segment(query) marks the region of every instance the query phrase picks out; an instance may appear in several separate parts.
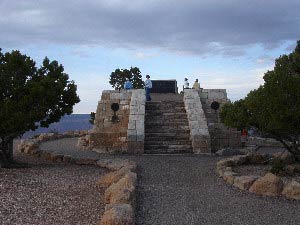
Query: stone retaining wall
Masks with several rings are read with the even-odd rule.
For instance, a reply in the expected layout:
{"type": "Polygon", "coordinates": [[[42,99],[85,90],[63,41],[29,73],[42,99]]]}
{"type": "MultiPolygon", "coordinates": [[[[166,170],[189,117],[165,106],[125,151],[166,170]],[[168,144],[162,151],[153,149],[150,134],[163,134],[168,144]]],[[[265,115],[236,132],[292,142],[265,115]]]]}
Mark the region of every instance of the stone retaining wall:
{"type": "Polygon", "coordinates": [[[247,137],[246,145],[254,145],[260,147],[284,147],[282,143],[274,139],[270,138],[253,137],[247,137]]]}
{"type": "Polygon", "coordinates": [[[145,91],[142,89],[134,89],[136,90],[102,91],[101,101],[99,101],[97,108],[93,129],[88,136],[79,139],[78,145],[84,149],[91,149],[99,153],[118,153],[139,154],[144,152],[144,146],[145,130],[144,126],[145,114],[145,91]],[[119,109],[116,113],[119,121],[113,122],[112,119],[114,113],[110,106],[114,103],[119,103],[119,109]]]}
{"type": "Polygon", "coordinates": [[[241,166],[245,164],[261,164],[267,161],[268,159],[266,156],[258,154],[249,154],[245,155],[241,155],[235,156],[228,158],[223,159],[218,162],[216,166],[216,170],[220,177],[222,177],[227,183],[236,187],[242,190],[245,190],[260,195],[277,196],[281,195],[291,199],[296,199],[300,200],[300,183],[294,180],[285,184],[283,182],[281,178],[271,173],[268,173],[263,176],[256,176],[252,175],[242,176],[238,176],[238,174],[233,171],[233,167],[241,166]]]}
{"type": "Polygon", "coordinates": [[[183,98],[187,115],[189,121],[189,125],[192,143],[193,148],[193,152],[197,154],[202,153],[209,153],[211,152],[211,148],[210,137],[208,129],[206,117],[203,110],[198,91],[193,89],[184,89],[184,98],[183,98]]]}
{"type": "Polygon", "coordinates": [[[101,100],[98,103],[93,129],[90,133],[88,144],[88,148],[100,153],[122,153],[127,152],[128,148],[127,141],[127,132],[129,120],[130,110],[130,102],[132,94],[132,90],[122,90],[118,91],[112,90],[106,90],[102,92],[101,100]],[[117,123],[112,121],[112,117],[114,113],[110,106],[114,103],[119,103],[119,109],[116,113],[118,119],[117,123]]]}
{"type": "Polygon", "coordinates": [[[200,98],[205,115],[206,115],[208,127],[211,138],[211,151],[214,152],[227,147],[238,148],[242,146],[241,140],[241,136],[240,131],[234,128],[228,128],[221,122],[219,114],[222,107],[228,100],[227,97],[226,89],[202,89],[199,93],[200,98]],[[213,110],[211,107],[212,102],[218,102],[220,106],[218,110],[213,110]]]}

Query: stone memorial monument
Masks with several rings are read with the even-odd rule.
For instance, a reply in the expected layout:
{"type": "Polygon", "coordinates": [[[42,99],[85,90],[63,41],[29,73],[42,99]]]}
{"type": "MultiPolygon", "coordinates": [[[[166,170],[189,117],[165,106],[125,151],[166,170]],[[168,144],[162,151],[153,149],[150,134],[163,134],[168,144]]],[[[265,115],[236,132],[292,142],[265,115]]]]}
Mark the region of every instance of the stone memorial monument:
{"type": "Polygon", "coordinates": [[[225,89],[203,89],[199,90],[189,89],[184,89],[183,94],[178,94],[177,84],[176,80],[161,80],[157,81],[153,80],[152,101],[146,102],[144,89],[122,90],[107,90],[102,92],[101,100],[98,103],[93,129],[85,140],[85,142],[79,142],[84,147],[102,153],[153,154],[157,153],[161,154],[184,153],[192,153],[196,154],[207,153],[213,153],[220,149],[227,147],[241,147],[241,141],[240,132],[235,129],[228,128],[220,122],[219,112],[222,105],[228,101],[227,94],[225,89]]]}

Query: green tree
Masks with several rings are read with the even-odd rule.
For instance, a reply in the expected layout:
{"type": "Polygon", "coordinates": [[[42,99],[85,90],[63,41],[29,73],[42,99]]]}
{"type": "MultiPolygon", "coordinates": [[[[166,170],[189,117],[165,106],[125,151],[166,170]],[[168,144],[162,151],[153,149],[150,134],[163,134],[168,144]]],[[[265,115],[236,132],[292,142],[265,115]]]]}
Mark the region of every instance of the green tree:
{"type": "Polygon", "coordinates": [[[238,103],[233,103],[234,106],[229,106],[230,110],[225,107],[222,110],[222,121],[229,126],[237,127],[237,125],[247,127],[248,125],[256,127],[265,134],[278,140],[285,146],[288,151],[295,155],[300,156],[300,74],[300,41],[298,41],[295,50],[288,55],[283,55],[276,59],[274,69],[265,73],[264,78],[264,84],[257,89],[250,92],[245,99],[241,100],[244,102],[243,106],[238,106],[238,103]],[[241,107],[245,108],[248,116],[246,120],[241,120],[241,115],[237,112],[241,110],[241,107]],[[243,121],[240,123],[235,123],[234,121],[243,121]]]}
{"type": "Polygon", "coordinates": [[[29,57],[20,53],[19,51],[14,51],[3,54],[0,48],[0,146],[2,163],[8,164],[13,162],[13,139],[21,135],[29,130],[35,130],[38,126],[47,127],[54,122],[58,122],[63,115],[72,113],[74,104],[78,103],[80,100],[76,93],[77,88],[74,82],[69,80],[68,74],[64,73],[64,67],[56,61],[50,61],[46,56],[40,68],[36,68],[36,63],[29,57]]]}
{"type": "Polygon", "coordinates": [[[240,130],[242,130],[242,129],[250,126],[249,123],[249,117],[248,112],[243,99],[233,103],[229,102],[224,104],[220,113],[221,120],[222,120],[225,125],[235,127],[240,130]]]}
{"type": "Polygon", "coordinates": [[[117,69],[113,72],[111,73],[109,82],[112,86],[114,88],[119,89],[123,88],[124,82],[125,84],[126,79],[128,79],[132,82],[133,86],[133,88],[138,89],[143,88],[144,86],[144,82],[143,82],[141,73],[138,67],[132,67],[128,70],[129,69],[117,69]]]}

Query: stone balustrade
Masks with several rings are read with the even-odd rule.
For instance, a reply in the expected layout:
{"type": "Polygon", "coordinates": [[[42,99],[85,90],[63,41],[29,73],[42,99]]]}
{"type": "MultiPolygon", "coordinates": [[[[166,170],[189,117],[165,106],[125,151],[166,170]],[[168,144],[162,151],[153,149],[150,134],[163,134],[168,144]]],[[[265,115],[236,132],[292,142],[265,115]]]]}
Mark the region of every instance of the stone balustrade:
{"type": "Polygon", "coordinates": [[[210,153],[211,151],[211,147],[209,130],[208,129],[206,117],[202,107],[198,91],[193,89],[185,89],[184,92],[184,102],[187,115],[189,122],[189,128],[190,128],[192,144],[193,148],[193,152],[197,154],[202,153],[210,153]]]}
{"type": "Polygon", "coordinates": [[[128,126],[127,134],[128,148],[128,153],[143,153],[144,151],[145,128],[145,103],[146,99],[145,96],[145,92],[142,88],[137,90],[133,90],[132,93],[130,104],[130,110],[128,126]]]}

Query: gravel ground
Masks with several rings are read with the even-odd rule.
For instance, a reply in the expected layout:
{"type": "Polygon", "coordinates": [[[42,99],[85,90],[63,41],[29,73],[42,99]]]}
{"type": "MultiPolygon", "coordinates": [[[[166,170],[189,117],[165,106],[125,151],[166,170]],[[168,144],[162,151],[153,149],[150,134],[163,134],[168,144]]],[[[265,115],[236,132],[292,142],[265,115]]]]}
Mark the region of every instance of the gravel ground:
{"type": "Polygon", "coordinates": [[[54,163],[20,153],[15,153],[15,159],[20,162],[28,162],[31,168],[13,169],[0,169],[0,225],[33,224],[48,224],[58,225],[67,224],[78,224],[82,225],[87,224],[99,224],[100,218],[104,211],[104,207],[103,200],[104,190],[99,190],[94,183],[106,172],[94,166],[82,166],[59,163],[54,163]]]}
{"type": "Polygon", "coordinates": [[[78,157],[82,156],[108,158],[109,157],[119,157],[134,160],[138,163],[137,207],[136,220],[138,225],[222,225],[268,225],[299,224],[300,218],[300,202],[290,200],[280,197],[276,198],[272,197],[260,196],[243,191],[226,184],[222,179],[217,176],[214,170],[216,162],[222,157],[187,155],[160,155],[120,156],[98,155],[91,152],[78,150],[75,146],[76,139],[66,139],[64,140],[53,141],[42,144],[42,148],[62,153],[73,154],[78,157]]]}

